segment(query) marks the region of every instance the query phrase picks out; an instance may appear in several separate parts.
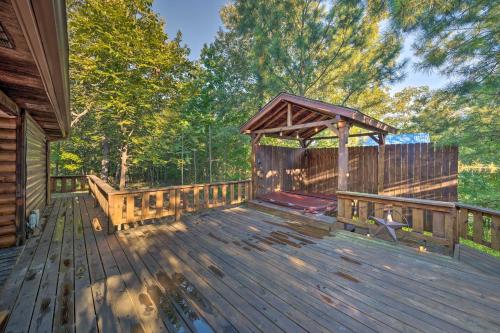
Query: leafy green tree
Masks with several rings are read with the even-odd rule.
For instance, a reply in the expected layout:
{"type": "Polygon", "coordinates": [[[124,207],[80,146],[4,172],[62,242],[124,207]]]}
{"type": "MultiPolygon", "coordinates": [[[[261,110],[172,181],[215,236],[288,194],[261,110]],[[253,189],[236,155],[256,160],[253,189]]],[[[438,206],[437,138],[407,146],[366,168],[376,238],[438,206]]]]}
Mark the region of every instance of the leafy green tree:
{"type": "Polygon", "coordinates": [[[450,88],[463,97],[467,98],[469,103],[487,105],[498,107],[499,103],[500,69],[500,26],[498,20],[500,13],[500,2],[493,0],[430,0],[417,1],[407,0],[396,0],[388,2],[394,27],[404,32],[414,32],[418,36],[413,46],[417,55],[421,60],[418,64],[418,68],[425,70],[437,69],[443,74],[449,76],[454,82],[450,88]]]}
{"type": "MultiPolygon", "coordinates": [[[[89,0],[85,1],[69,1],[68,12],[70,43],[70,61],[74,120],[72,125],[92,126],[84,129],[93,132],[94,141],[99,140],[103,147],[103,156],[108,151],[113,158],[119,154],[120,188],[124,187],[130,157],[140,153],[147,140],[153,119],[159,114],[175,112],[189,78],[190,64],[187,58],[188,50],[180,46],[180,34],[170,41],[164,31],[164,23],[152,10],[152,0],[116,0],[110,1],[89,0]],[[91,119],[90,123],[81,123],[84,117],[91,119]],[[94,138],[98,132],[101,137],[94,138]]],[[[132,161],[142,161],[138,158],[132,161]]]]}
{"type": "Polygon", "coordinates": [[[395,63],[401,48],[401,42],[397,35],[390,31],[384,32],[380,29],[382,21],[386,18],[386,14],[376,2],[338,1],[288,0],[284,1],[272,0],[270,1],[237,1],[224,7],[221,13],[222,19],[230,34],[236,34],[240,43],[248,53],[244,55],[250,65],[252,77],[261,104],[274,95],[281,91],[319,98],[339,104],[352,103],[352,99],[370,88],[382,86],[398,79],[403,64],[395,63]]]}

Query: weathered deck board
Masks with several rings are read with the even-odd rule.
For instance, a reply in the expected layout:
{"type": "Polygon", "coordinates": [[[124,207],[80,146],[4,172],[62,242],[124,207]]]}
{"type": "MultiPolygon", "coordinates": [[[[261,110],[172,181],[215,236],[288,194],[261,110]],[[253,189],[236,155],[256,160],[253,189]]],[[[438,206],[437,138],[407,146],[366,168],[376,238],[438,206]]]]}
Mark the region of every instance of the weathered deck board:
{"type": "Polygon", "coordinates": [[[0,296],[0,309],[7,317],[6,332],[15,332],[240,332],[498,332],[500,328],[500,279],[482,273],[451,258],[430,253],[421,254],[409,248],[340,231],[333,234],[308,228],[299,228],[280,217],[242,207],[206,211],[200,214],[186,215],[181,222],[142,226],[108,236],[104,213],[97,209],[88,194],[57,199],[44,213],[48,218],[41,236],[28,241],[11,273],[0,296]]]}

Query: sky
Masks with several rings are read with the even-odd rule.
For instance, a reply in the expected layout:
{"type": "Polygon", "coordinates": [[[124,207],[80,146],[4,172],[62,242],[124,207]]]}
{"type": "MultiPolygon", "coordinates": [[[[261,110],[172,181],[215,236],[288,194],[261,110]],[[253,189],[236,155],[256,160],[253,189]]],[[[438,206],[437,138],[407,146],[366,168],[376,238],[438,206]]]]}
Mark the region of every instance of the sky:
{"type": "MultiPolygon", "coordinates": [[[[190,59],[196,61],[204,44],[209,44],[214,40],[217,32],[222,25],[219,15],[220,8],[226,4],[229,0],[155,0],[153,6],[154,10],[162,16],[166,21],[166,29],[170,38],[174,38],[178,30],[182,31],[183,41],[191,50],[190,59]]],[[[442,76],[437,73],[426,73],[414,70],[413,65],[417,60],[414,56],[411,47],[414,38],[410,37],[406,39],[400,59],[409,59],[405,79],[395,84],[390,87],[392,93],[398,92],[406,87],[426,85],[433,89],[444,87],[448,83],[447,78],[442,76]]]]}

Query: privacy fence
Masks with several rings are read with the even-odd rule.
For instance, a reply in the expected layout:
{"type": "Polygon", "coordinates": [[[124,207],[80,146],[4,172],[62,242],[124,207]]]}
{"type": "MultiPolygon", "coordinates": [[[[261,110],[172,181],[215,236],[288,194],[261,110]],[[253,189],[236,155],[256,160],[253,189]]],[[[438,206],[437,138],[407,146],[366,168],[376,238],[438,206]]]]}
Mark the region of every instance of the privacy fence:
{"type": "MultiPolygon", "coordinates": [[[[457,201],[458,159],[458,148],[453,146],[437,146],[432,143],[420,143],[418,144],[406,144],[386,145],[383,163],[384,167],[383,195],[446,201],[457,201]]],[[[256,148],[257,185],[256,196],[278,190],[332,194],[336,193],[338,178],[338,155],[337,148],[323,148],[301,149],[261,145],[256,148]]],[[[378,183],[378,146],[364,146],[362,147],[348,147],[349,163],[348,190],[354,192],[377,193],[378,183]]]]}

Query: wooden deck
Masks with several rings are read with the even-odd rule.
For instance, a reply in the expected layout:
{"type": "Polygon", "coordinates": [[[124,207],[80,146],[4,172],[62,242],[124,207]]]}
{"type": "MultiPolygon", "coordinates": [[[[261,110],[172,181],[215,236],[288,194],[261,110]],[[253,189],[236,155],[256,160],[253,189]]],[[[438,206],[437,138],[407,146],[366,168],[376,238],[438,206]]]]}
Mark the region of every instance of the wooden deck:
{"type": "Polygon", "coordinates": [[[500,332],[500,279],[485,275],[448,257],[429,253],[418,253],[411,249],[341,231],[328,235],[325,231],[289,224],[282,218],[242,207],[212,210],[184,217],[182,222],[142,226],[111,235],[107,235],[102,214],[87,194],[55,200],[45,213],[48,217],[42,235],[27,242],[0,297],[0,311],[11,308],[5,326],[5,332],[167,332],[461,332],[500,332]]]}

